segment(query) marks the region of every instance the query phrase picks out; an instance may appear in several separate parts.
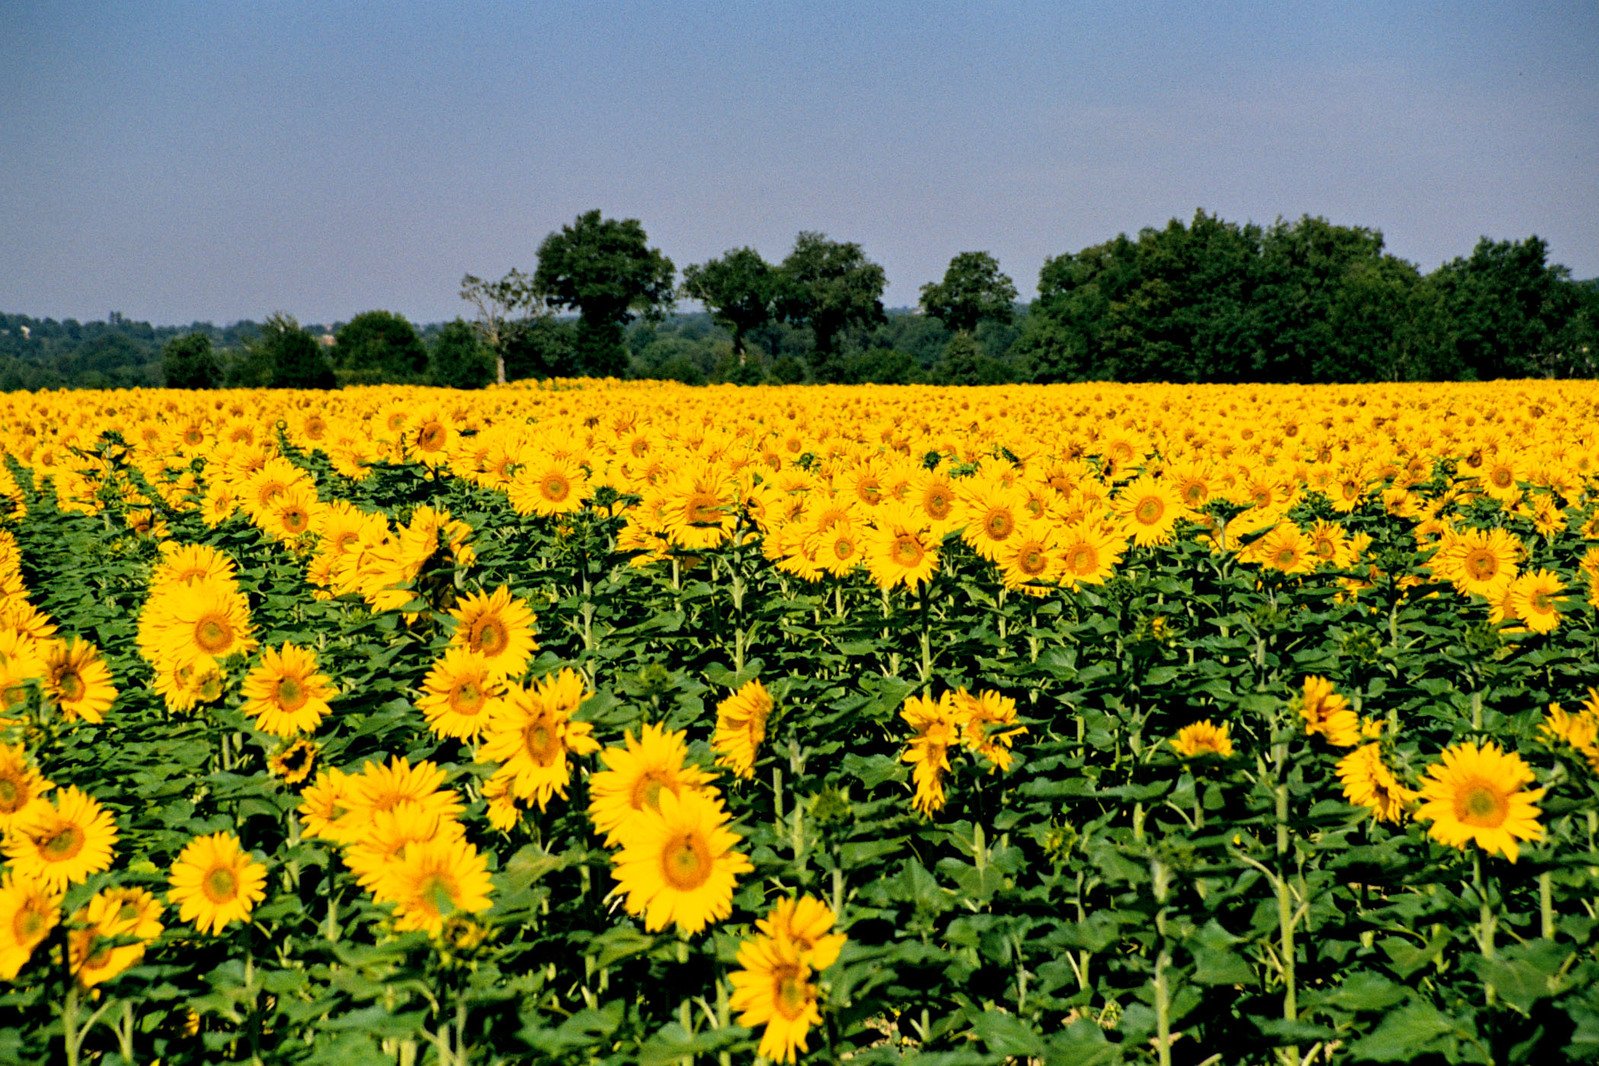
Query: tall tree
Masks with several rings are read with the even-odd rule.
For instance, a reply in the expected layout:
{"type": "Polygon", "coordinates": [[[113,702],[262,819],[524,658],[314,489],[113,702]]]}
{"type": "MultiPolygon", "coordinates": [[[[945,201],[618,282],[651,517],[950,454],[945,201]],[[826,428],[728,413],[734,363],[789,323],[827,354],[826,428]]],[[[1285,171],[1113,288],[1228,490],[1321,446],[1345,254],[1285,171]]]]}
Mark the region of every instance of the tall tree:
{"type": "Polygon", "coordinates": [[[941,282],[924,284],[921,289],[921,305],[925,313],[942,321],[949,330],[958,333],[972,333],[983,320],[1010,322],[1013,317],[1017,291],[1011,278],[1000,271],[996,260],[988,252],[961,252],[952,259],[941,282]]]}
{"type": "Polygon", "coordinates": [[[731,331],[734,352],[740,365],[746,362],[746,337],[749,332],[766,325],[771,318],[777,287],[777,272],[753,249],[745,247],[729,251],[719,258],[684,268],[683,294],[703,303],[713,319],[731,331]]]}
{"type": "Polygon", "coordinates": [[[381,310],[360,313],[336,331],[333,358],[335,368],[346,373],[350,381],[368,384],[413,382],[420,379],[428,369],[428,352],[414,326],[401,315],[381,310]]]}
{"type": "Polygon", "coordinates": [[[791,322],[809,326],[814,337],[813,376],[824,382],[838,379],[838,346],[842,333],[850,327],[871,325],[885,321],[882,297],[887,281],[882,267],[866,258],[859,243],[830,241],[824,234],[807,231],[799,233],[793,250],[780,266],[777,312],[791,322]]]}
{"type": "Polygon", "coordinates": [[[1448,261],[1427,277],[1428,296],[1436,301],[1433,342],[1441,351],[1445,362],[1461,368],[1465,376],[1481,379],[1540,376],[1562,372],[1561,343],[1581,305],[1580,293],[1569,283],[1569,272],[1562,266],[1547,264],[1547,243],[1533,235],[1522,241],[1495,241],[1483,236],[1469,257],[1448,261]]]}
{"type": "Polygon", "coordinates": [[[531,278],[518,269],[513,268],[496,281],[489,281],[470,274],[464,275],[461,284],[460,297],[473,305],[476,312],[475,324],[484,345],[494,355],[496,367],[496,382],[503,384],[507,381],[506,348],[509,336],[518,323],[517,315],[523,320],[538,317],[543,310],[542,302],[534,291],[531,278]]]}
{"type": "Polygon", "coordinates": [[[335,378],[332,365],[325,348],[291,316],[283,313],[275,313],[266,320],[260,334],[253,342],[250,361],[267,369],[269,387],[319,389],[335,387],[335,378]]]}
{"type": "Polygon", "coordinates": [[[477,332],[471,324],[458,318],[445,324],[434,339],[429,357],[428,382],[435,386],[460,389],[479,389],[494,380],[496,372],[496,359],[481,343],[477,332]]]}
{"type": "Polygon", "coordinates": [[[223,366],[213,347],[211,338],[203,333],[195,332],[172,338],[164,346],[162,352],[162,376],[165,387],[184,389],[206,389],[219,387],[223,379],[223,366]]]}
{"type": "Polygon", "coordinates": [[[623,328],[637,313],[658,318],[673,304],[675,265],[658,249],[648,247],[646,234],[638,219],[605,219],[597,209],[578,216],[574,223],[548,235],[538,249],[538,264],[533,279],[533,290],[551,305],[579,311],[576,347],[581,371],[596,375],[622,375],[628,364],[623,328]]]}

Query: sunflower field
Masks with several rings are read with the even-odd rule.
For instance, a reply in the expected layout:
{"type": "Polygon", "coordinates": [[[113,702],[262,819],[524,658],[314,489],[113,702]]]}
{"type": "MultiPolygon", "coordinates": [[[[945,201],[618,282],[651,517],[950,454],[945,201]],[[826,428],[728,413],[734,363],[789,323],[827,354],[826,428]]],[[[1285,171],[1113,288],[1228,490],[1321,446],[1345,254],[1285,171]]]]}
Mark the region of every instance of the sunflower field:
{"type": "Polygon", "coordinates": [[[397,387],[315,392],[85,392],[0,395],[0,1063],[536,1063],[1551,1063],[1599,1061],[1599,384],[1570,382],[1384,386],[690,387],[594,380],[464,393],[397,387]]]}

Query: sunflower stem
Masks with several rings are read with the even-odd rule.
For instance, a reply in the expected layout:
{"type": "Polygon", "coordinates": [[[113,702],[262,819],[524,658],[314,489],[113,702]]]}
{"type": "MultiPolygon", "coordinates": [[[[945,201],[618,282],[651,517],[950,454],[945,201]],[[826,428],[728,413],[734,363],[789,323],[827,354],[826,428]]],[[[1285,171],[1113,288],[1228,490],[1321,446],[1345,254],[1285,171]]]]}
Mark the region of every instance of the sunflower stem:
{"type": "Polygon", "coordinates": [[[1553,939],[1555,934],[1552,894],[1552,873],[1548,870],[1544,870],[1539,874],[1538,879],[1540,903],[1540,928],[1541,936],[1545,939],[1553,939]]]}
{"type": "Polygon", "coordinates": [[[1167,969],[1172,961],[1167,937],[1167,901],[1169,885],[1169,869],[1162,860],[1151,857],[1151,875],[1156,906],[1155,923],[1159,946],[1155,962],[1154,983],[1154,995],[1157,1026],[1156,1044],[1157,1060],[1161,1066],[1170,1066],[1172,1041],[1170,992],[1167,980],[1167,969]]]}
{"type": "MultiPolygon", "coordinates": [[[[1492,960],[1496,955],[1495,937],[1497,920],[1491,903],[1488,877],[1484,869],[1481,850],[1475,848],[1472,853],[1473,861],[1473,885],[1479,900],[1479,913],[1477,933],[1480,952],[1485,959],[1492,960]]],[[[1484,981],[1484,998],[1486,1006],[1493,1007],[1496,1001],[1495,990],[1491,983],[1484,981]]]]}

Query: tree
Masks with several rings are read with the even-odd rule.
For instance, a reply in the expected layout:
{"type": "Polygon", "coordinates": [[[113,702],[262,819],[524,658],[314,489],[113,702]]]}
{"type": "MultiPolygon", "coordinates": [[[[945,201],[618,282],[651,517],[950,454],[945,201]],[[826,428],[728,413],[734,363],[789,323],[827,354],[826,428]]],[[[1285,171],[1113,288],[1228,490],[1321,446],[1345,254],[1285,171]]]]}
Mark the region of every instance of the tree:
{"type": "Polygon", "coordinates": [[[831,381],[837,378],[838,342],[843,331],[853,326],[864,326],[886,321],[881,298],[887,282],[882,267],[866,259],[859,243],[831,241],[819,232],[800,232],[792,251],[779,268],[780,276],[776,311],[789,321],[810,326],[814,339],[813,374],[818,380],[831,381]]]}
{"type": "Polygon", "coordinates": [[[1493,241],[1483,236],[1469,257],[1446,262],[1426,278],[1427,296],[1435,301],[1433,342],[1441,351],[1443,360],[1467,377],[1479,379],[1538,376],[1562,372],[1559,350],[1581,305],[1579,291],[1570,283],[1567,268],[1546,263],[1547,243],[1533,235],[1523,241],[1493,241]]]}
{"type": "Polygon", "coordinates": [[[336,331],[333,364],[347,380],[364,384],[403,383],[419,380],[428,370],[428,351],[412,324],[402,316],[387,311],[376,310],[360,313],[336,331]]]}
{"type": "Polygon", "coordinates": [[[325,349],[293,317],[283,313],[275,313],[267,319],[260,334],[252,344],[252,351],[246,361],[264,368],[268,374],[266,384],[275,388],[332,388],[335,384],[333,368],[325,349]]]}
{"type": "Polygon", "coordinates": [[[997,261],[988,252],[962,252],[952,259],[941,282],[924,284],[921,289],[921,305],[926,314],[939,319],[954,333],[973,333],[981,320],[1008,322],[1013,318],[1017,291],[1011,278],[999,271],[997,261]]]}
{"type": "Polygon", "coordinates": [[[578,216],[574,223],[548,235],[540,245],[532,289],[550,305],[579,311],[576,341],[577,358],[582,372],[606,376],[621,376],[628,364],[623,328],[637,313],[658,318],[673,303],[675,266],[661,251],[648,247],[646,233],[638,219],[605,219],[597,209],[578,216]]]}
{"type": "Polygon", "coordinates": [[[746,247],[726,252],[722,257],[684,268],[683,295],[702,301],[715,321],[731,331],[734,352],[740,365],[746,361],[746,336],[749,331],[761,328],[770,320],[777,287],[777,276],[773,268],[753,249],[746,247]]]}
{"type": "Polygon", "coordinates": [[[513,267],[506,275],[496,281],[487,281],[470,274],[464,275],[461,284],[460,297],[473,305],[477,313],[475,324],[484,345],[496,358],[496,382],[504,384],[507,380],[505,344],[508,330],[515,327],[516,322],[511,316],[521,310],[523,321],[542,316],[543,305],[534,291],[531,277],[513,267]]]}
{"type": "Polygon", "coordinates": [[[460,389],[480,389],[496,378],[496,358],[481,344],[477,330],[470,324],[459,318],[444,325],[434,340],[429,356],[428,381],[435,386],[460,389]]]}
{"type": "Polygon", "coordinates": [[[162,352],[162,378],[166,387],[185,389],[209,389],[218,387],[223,381],[223,368],[208,335],[201,333],[190,333],[170,339],[164,346],[162,352]]]}

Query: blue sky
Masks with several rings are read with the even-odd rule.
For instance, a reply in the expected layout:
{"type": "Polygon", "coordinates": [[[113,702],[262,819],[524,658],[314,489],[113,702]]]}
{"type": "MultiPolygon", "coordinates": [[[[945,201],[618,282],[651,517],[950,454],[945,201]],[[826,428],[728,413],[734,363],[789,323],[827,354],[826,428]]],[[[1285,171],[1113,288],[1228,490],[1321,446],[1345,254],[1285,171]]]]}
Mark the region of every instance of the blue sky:
{"type": "Polygon", "coordinates": [[[1599,4],[1369,3],[437,3],[11,2],[0,16],[0,311],[100,319],[110,311],[163,324],[260,318],[277,309],[324,324],[380,307],[430,322],[467,312],[457,293],[460,276],[533,268],[539,240],[589,208],[637,219],[679,268],[745,244],[781,260],[801,229],[857,242],[888,272],[888,305],[909,305],[960,250],[990,250],[1030,297],[1044,259],[1203,208],[1240,223],[1312,215],[1382,230],[1392,251],[1426,269],[1469,251],[1478,238],[1541,236],[1578,277],[1599,276],[1599,4]]]}

